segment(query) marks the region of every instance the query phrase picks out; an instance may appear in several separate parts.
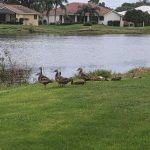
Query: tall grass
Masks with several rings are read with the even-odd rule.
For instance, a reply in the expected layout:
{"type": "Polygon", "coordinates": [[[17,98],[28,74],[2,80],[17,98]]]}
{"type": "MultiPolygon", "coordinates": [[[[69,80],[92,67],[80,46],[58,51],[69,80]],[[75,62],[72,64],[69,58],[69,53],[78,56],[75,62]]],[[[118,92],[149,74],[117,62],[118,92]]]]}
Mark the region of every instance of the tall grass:
{"type": "Polygon", "coordinates": [[[101,76],[105,78],[111,78],[112,74],[112,72],[108,70],[100,69],[96,69],[98,70],[90,71],[89,74],[91,76],[101,76]]]}

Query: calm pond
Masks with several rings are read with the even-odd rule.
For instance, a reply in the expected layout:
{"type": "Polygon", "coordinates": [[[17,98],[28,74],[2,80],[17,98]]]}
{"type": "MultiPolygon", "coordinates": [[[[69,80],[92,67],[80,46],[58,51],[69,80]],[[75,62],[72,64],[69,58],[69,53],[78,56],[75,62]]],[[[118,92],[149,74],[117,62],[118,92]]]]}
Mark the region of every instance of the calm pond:
{"type": "Polygon", "coordinates": [[[0,50],[6,49],[10,51],[13,59],[17,62],[23,64],[27,64],[33,68],[34,68],[34,72],[37,72],[37,68],[40,66],[44,67],[44,74],[48,75],[52,77],[54,76],[53,70],[56,68],[60,68],[64,76],[70,76],[75,74],[78,67],[82,67],[86,70],[93,70],[98,68],[111,70],[115,72],[124,72],[132,68],[141,66],[150,67],[150,35],[113,35],[91,36],[63,36],[33,35],[35,36],[1,37],[0,38],[0,50]]]}

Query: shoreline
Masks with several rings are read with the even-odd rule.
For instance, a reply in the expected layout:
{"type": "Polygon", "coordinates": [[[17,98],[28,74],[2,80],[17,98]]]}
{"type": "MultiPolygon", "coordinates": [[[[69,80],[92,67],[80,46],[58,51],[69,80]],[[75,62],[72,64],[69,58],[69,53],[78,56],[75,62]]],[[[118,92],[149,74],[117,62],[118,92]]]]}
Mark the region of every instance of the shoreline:
{"type": "Polygon", "coordinates": [[[108,35],[113,34],[120,35],[118,34],[135,35],[140,35],[144,34],[145,35],[149,35],[150,33],[150,27],[115,27],[100,25],[93,25],[91,30],[89,27],[90,26],[83,26],[82,24],[66,25],[46,25],[32,26],[14,25],[8,25],[0,24],[0,36],[18,36],[33,35],[37,35],[35,34],[42,35],[49,35],[72,36],[89,36],[94,35],[92,36],[103,35],[108,35]]]}

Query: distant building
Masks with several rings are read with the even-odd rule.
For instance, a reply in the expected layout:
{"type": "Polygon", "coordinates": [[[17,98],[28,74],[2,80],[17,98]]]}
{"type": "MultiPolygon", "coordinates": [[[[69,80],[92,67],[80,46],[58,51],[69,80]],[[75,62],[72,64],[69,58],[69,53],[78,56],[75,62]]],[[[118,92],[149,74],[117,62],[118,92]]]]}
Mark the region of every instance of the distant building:
{"type": "MultiPolygon", "coordinates": [[[[141,10],[142,12],[146,12],[150,14],[150,6],[141,6],[134,9],[137,10],[141,10]]],[[[124,26],[135,26],[135,23],[133,22],[124,21],[124,26]]],[[[118,15],[119,13],[122,17],[125,16],[125,15],[127,11],[121,11],[123,12],[118,12],[118,15]]],[[[143,22],[141,26],[144,26],[144,24],[143,22]]]]}
{"type": "MultiPolygon", "coordinates": [[[[144,12],[148,12],[150,15],[150,6],[141,6],[134,9],[136,10],[140,10],[144,12]]],[[[117,12],[121,15],[124,16],[125,15],[127,11],[123,11],[121,12],[117,12]]]]}
{"type": "Polygon", "coordinates": [[[19,23],[25,25],[35,25],[37,26],[39,22],[39,19],[40,13],[37,12],[24,6],[20,5],[13,5],[0,3],[0,23],[19,23]]]}
{"type": "MultiPolygon", "coordinates": [[[[95,4],[91,3],[92,7],[96,7],[98,9],[96,9],[99,15],[100,16],[89,16],[88,12],[86,15],[85,22],[95,22],[99,24],[110,25],[110,23],[117,22],[119,26],[123,26],[123,24],[122,15],[119,14],[113,10],[107,7],[99,6],[95,4]]],[[[59,23],[82,23],[84,19],[78,13],[77,15],[78,8],[87,3],[83,3],[73,2],[74,3],[70,3],[64,6],[67,8],[64,10],[59,7],[56,11],[56,22],[59,23]]],[[[55,12],[53,8],[49,13],[48,15],[46,11],[43,14],[43,22],[47,24],[55,23],[55,12]]]]}

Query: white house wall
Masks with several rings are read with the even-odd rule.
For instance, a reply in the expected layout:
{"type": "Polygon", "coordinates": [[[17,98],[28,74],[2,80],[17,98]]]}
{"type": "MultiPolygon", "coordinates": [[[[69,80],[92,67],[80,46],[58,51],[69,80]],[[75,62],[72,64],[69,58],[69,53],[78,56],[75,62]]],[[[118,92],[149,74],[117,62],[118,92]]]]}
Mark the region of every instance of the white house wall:
{"type": "Polygon", "coordinates": [[[104,20],[103,21],[99,21],[99,25],[100,24],[108,25],[108,21],[120,21],[120,26],[123,26],[123,21],[121,16],[116,13],[112,11],[112,12],[109,13],[104,16],[104,20]]]}
{"type": "MultiPolygon", "coordinates": [[[[49,25],[51,23],[55,23],[55,16],[49,16],[49,23],[48,23],[48,19],[47,16],[45,16],[43,17],[43,21],[46,20],[49,25]]],[[[56,22],[59,22],[60,21],[60,17],[58,16],[56,16],[56,22]]]]}

